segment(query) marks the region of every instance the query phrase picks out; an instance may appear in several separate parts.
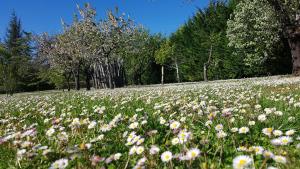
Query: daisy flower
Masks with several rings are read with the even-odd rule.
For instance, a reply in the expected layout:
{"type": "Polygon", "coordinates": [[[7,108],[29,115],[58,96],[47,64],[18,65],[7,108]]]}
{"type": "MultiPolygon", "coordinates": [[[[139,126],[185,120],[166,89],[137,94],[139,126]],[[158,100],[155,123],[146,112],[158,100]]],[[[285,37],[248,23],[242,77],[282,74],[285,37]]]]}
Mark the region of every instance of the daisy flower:
{"type": "Polygon", "coordinates": [[[274,155],[273,160],[279,163],[286,164],[287,160],[286,161],[286,157],[278,155],[276,156],[275,157],[274,155]]]}
{"type": "Polygon", "coordinates": [[[294,134],[295,132],[296,131],[292,129],[287,131],[286,130],[285,135],[290,136],[294,134]]]}
{"type": "Polygon", "coordinates": [[[218,132],[217,135],[218,138],[225,138],[227,135],[227,133],[221,130],[221,131],[218,132]]]}
{"type": "Polygon", "coordinates": [[[274,130],[273,132],[274,136],[280,136],[284,133],[282,131],[278,130],[274,130]]]}
{"type": "Polygon", "coordinates": [[[138,146],[136,150],[137,155],[138,154],[142,154],[144,151],[144,147],[142,146],[138,146]]]}
{"type": "Polygon", "coordinates": [[[258,116],[258,120],[261,122],[265,121],[267,119],[265,114],[262,114],[258,116]]]}
{"type": "Polygon", "coordinates": [[[233,168],[236,169],[244,169],[249,168],[251,167],[253,162],[252,161],[251,157],[246,155],[242,155],[235,157],[233,160],[233,168]]]}
{"type": "Polygon", "coordinates": [[[196,148],[192,148],[194,149],[190,149],[187,153],[187,157],[190,159],[194,159],[200,155],[200,150],[196,148]]]}
{"type": "Polygon", "coordinates": [[[171,161],[171,160],[173,156],[171,152],[169,151],[167,151],[161,154],[161,159],[163,162],[167,162],[171,161]]]}
{"type": "Polygon", "coordinates": [[[178,129],[180,127],[180,123],[178,121],[174,121],[170,124],[170,128],[174,130],[174,129],[178,129]]]}
{"type": "Polygon", "coordinates": [[[171,142],[172,142],[172,145],[177,145],[179,142],[179,138],[173,138],[171,142]]]}
{"type": "Polygon", "coordinates": [[[247,127],[241,127],[239,130],[240,135],[241,134],[245,134],[249,132],[249,128],[247,127]]]}
{"type": "Polygon", "coordinates": [[[131,123],[129,126],[129,129],[133,129],[137,128],[139,123],[137,122],[133,122],[135,123],[131,123]]]}
{"type": "Polygon", "coordinates": [[[63,169],[67,167],[68,165],[68,159],[60,159],[51,164],[51,165],[49,169],[63,169]]]}
{"type": "Polygon", "coordinates": [[[223,125],[221,124],[219,124],[215,126],[215,130],[218,131],[224,130],[223,129],[223,125]]]}
{"type": "Polygon", "coordinates": [[[154,145],[152,145],[150,149],[150,154],[152,155],[157,154],[160,150],[158,146],[154,145]]]}
{"type": "Polygon", "coordinates": [[[234,127],[235,128],[231,128],[231,132],[235,133],[236,132],[239,130],[238,128],[234,127]]]}
{"type": "Polygon", "coordinates": [[[265,128],[262,130],[263,134],[264,134],[270,137],[273,131],[273,128],[265,128]]]}

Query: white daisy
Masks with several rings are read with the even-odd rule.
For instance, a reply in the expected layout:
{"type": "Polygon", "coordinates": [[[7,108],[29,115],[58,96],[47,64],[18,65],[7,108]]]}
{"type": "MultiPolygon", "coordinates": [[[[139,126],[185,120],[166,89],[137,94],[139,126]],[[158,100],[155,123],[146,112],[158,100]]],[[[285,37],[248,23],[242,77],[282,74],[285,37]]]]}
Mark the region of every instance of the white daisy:
{"type": "Polygon", "coordinates": [[[161,154],[161,159],[163,162],[167,162],[171,161],[173,156],[171,152],[169,151],[167,151],[161,154]]]}
{"type": "Polygon", "coordinates": [[[242,155],[235,157],[233,160],[233,168],[236,169],[242,169],[251,168],[253,162],[252,161],[251,157],[249,156],[243,155],[242,155]]]}

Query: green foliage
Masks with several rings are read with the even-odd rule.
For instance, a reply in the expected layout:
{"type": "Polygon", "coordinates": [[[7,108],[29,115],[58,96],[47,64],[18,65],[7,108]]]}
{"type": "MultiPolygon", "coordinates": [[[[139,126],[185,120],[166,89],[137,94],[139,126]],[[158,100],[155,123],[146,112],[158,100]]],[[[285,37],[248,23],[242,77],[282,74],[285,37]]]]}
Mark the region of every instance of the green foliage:
{"type": "Polygon", "coordinates": [[[151,77],[157,75],[155,72],[155,58],[154,56],[156,49],[157,51],[159,47],[162,40],[162,39],[160,35],[150,35],[148,31],[143,28],[137,28],[133,34],[133,39],[134,39],[130,48],[124,51],[125,55],[124,59],[126,75],[128,84],[147,84],[156,83],[155,77],[151,77]]]}
{"type": "Polygon", "coordinates": [[[161,45],[159,49],[155,52],[155,60],[157,64],[164,65],[168,59],[172,57],[174,50],[174,48],[169,40],[165,40],[161,45]]]}
{"type": "Polygon", "coordinates": [[[245,66],[247,66],[250,73],[254,74],[261,73],[261,71],[265,71],[262,66],[273,53],[274,49],[278,46],[280,29],[280,24],[276,18],[276,15],[272,7],[264,0],[253,0],[249,1],[241,1],[237,6],[234,12],[233,16],[228,22],[227,36],[230,42],[229,45],[235,48],[238,52],[234,53],[236,57],[240,57],[244,60],[245,66]]]}
{"type": "Polygon", "coordinates": [[[5,92],[11,94],[17,91],[21,91],[36,90],[36,85],[38,85],[37,73],[34,68],[31,60],[32,50],[31,43],[32,35],[29,33],[23,31],[21,26],[21,22],[18,18],[14,12],[11,18],[4,43],[1,46],[1,72],[1,79],[0,85],[2,85],[5,92]]]}
{"type": "Polygon", "coordinates": [[[208,61],[210,46],[212,46],[212,62],[209,66],[208,72],[209,79],[216,79],[235,78],[241,75],[241,71],[240,60],[232,56],[232,49],[228,45],[228,40],[226,36],[227,21],[235,6],[236,2],[230,1],[230,3],[226,3],[222,1],[217,1],[213,2],[210,2],[209,6],[203,10],[199,9],[197,13],[193,17],[189,19],[187,23],[178,29],[170,38],[174,46],[175,52],[183,79],[183,81],[197,81],[203,79],[203,65],[208,61]]]}
{"type": "Polygon", "coordinates": [[[39,76],[42,80],[47,81],[51,82],[50,83],[55,85],[56,89],[63,89],[65,86],[65,82],[66,80],[64,74],[61,70],[57,69],[43,69],[45,70],[40,70],[39,76]]]}

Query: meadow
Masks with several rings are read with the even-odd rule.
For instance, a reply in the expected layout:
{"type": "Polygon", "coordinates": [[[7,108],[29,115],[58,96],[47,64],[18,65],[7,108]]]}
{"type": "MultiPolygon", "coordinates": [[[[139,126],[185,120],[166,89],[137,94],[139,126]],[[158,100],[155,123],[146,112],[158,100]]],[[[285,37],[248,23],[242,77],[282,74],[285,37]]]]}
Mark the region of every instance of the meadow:
{"type": "Polygon", "coordinates": [[[202,83],[188,83],[114,89],[115,90],[101,90],[64,92],[60,91],[53,92],[17,94],[11,97],[0,96],[0,168],[60,168],[76,168],[80,169],[89,168],[109,169],[120,168],[172,168],[177,169],[188,168],[215,169],[220,168],[249,169],[273,169],[277,168],[286,169],[300,168],[300,77],[276,77],[271,77],[221,81],[202,83]]]}

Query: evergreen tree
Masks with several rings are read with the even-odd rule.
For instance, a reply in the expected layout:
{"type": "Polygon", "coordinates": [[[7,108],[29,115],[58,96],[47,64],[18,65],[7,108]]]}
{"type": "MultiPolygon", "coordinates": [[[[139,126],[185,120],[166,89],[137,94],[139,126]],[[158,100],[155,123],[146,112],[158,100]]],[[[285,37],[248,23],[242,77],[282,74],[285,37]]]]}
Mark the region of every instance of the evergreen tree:
{"type": "Polygon", "coordinates": [[[10,20],[6,35],[4,42],[4,47],[9,54],[10,55],[9,62],[7,62],[9,69],[9,73],[11,77],[13,77],[10,82],[13,87],[10,92],[11,94],[17,90],[21,91],[21,90],[25,91],[28,84],[27,82],[31,80],[30,78],[30,74],[28,74],[28,71],[31,67],[29,60],[30,62],[31,49],[30,44],[31,34],[29,33],[23,32],[20,19],[16,16],[15,12],[13,12],[10,20]]]}

